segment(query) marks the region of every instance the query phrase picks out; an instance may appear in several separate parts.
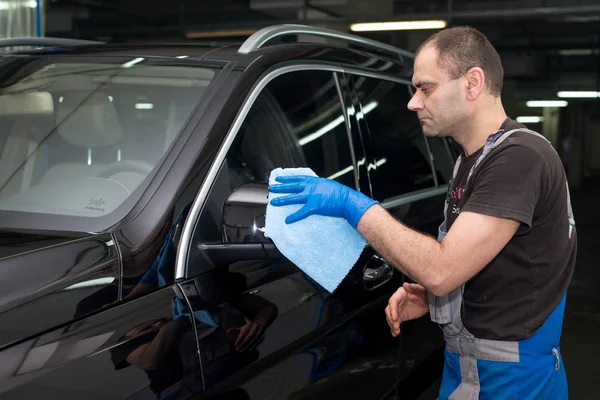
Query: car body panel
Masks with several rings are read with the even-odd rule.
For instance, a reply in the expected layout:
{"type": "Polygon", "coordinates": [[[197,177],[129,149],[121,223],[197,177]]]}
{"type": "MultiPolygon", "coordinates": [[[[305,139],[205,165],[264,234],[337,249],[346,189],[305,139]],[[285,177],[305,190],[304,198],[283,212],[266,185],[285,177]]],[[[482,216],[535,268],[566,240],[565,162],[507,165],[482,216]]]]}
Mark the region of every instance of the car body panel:
{"type": "MultiPolygon", "coordinates": [[[[96,399],[156,398],[148,385],[152,382],[160,387],[168,385],[171,393],[187,393],[201,390],[201,377],[194,334],[188,319],[173,323],[171,306],[175,292],[170,288],[166,288],[134,301],[119,305],[44,333],[6,349],[0,353],[2,369],[0,385],[0,396],[4,399],[42,398],[47,399],[81,398],[96,399]],[[153,356],[155,362],[133,352],[142,346],[159,342],[163,356],[153,356]]],[[[102,297],[100,292],[96,292],[94,297],[102,297]]]]}
{"type": "MultiPolygon", "coordinates": [[[[38,235],[30,235],[35,240],[28,243],[23,236],[19,245],[22,252],[0,259],[0,335],[0,347],[5,347],[48,330],[67,323],[83,314],[81,303],[90,293],[103,288],[113,301],[117,299],[118,286],[114,284],[119,275],[120,257],[111,235],[100,235],[77,239],[63,240],[50,237],[42,241],[38,235]]],[[[99,307],[89,307],[88,312],[94,312],[99,307]]]]}

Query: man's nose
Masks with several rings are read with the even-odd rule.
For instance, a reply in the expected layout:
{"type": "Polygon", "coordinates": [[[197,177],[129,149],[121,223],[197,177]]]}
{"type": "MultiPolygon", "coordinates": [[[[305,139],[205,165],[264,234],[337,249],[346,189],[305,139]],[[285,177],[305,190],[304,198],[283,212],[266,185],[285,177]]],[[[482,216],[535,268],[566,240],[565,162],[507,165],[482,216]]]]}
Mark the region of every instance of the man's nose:
{"type": "Polygon", "coordinates": [[[416,94],[415,94],[408,103],[408,109],[412,111],[416,111],[421,110],[424,108],[423,102],[418,98],[416,94]]]}

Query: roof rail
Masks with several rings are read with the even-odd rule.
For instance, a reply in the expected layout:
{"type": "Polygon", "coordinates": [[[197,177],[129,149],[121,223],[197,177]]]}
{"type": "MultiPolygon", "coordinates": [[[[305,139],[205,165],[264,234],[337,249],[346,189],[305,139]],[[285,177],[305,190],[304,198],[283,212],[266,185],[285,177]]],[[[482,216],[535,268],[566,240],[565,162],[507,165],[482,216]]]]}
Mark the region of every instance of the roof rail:
{"type": "Polygon", "coordinates": [[[4,47],[21,46],[32,46],[55,47],[70,47],[86,45],[102,44],[105,42],[92,41],[75,39],[65,38],[39,37],[17,37],[15,38],[0,39],[0,48],[4,47]]]}
{"type": "Polygon", "coordinates": [[[287,24],[266,27],[256,32],[247,39],[238,50],[239,53],[247,54],[260,48],[268,41],[274,38],[285,35],[296,34],[337,39],[359,45],[365,48],[373,49],[390,53],[396,56],[414,58],[414,54],[408,51],[400,49],[396,47],[352,34],[325,28],[303,25],[287,24]]]}

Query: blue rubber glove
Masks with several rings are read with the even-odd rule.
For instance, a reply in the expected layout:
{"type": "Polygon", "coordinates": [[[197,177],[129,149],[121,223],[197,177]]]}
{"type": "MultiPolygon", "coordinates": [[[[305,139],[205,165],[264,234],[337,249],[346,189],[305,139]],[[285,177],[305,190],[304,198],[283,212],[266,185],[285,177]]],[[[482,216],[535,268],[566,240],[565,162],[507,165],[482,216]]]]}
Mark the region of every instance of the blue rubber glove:
{"type": "Polygon", "coordinates": [[[344,218],[356,229],[359,221],[368,208],[378,202],[359,192],[333,180],[311,176],[280,176],[274,179],[282,184],[269,186],[269,190],[274,193],[293,193],[288,196],[279,197],[271,200],[272,206],[284,206],[296,204],[305,204],[305,206],[297,212],[287,217],[285,223],[290,224],[296,222],[315,214],[327,216],[344,218]]]}

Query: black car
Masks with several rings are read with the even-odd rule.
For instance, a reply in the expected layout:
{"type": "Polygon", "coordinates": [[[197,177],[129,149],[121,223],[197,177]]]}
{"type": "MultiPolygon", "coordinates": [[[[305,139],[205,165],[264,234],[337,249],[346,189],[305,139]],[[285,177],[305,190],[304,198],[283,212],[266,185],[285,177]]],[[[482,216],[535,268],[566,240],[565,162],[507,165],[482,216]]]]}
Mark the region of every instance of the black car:
{"type": "Polygon", "coordinates": [[[308,167],[318,174],[356,188],[376,199],[398,219],[422,232],[437,234],[456,150],[445,138],[424,138],[416,115],[406,108],[411,95],[411,53],[380,43],[336,31],[302,26],[273,26],[257,32],[240,45],[170,44],[108,44],[49,38],[3,40],[0,68],[0,399],[170,399],[189,398],[250,399],[373,399],[394,398],[414,398],[442,374],[443,340],[440,329],[426,317],[404,324],[402,338],[392,338],[383,313],[389,297],[407,279],[367,246],[355,267],[333,293],[329,293],[281,254],[264,233],[268,175],[276,167],[308,167]]]}

